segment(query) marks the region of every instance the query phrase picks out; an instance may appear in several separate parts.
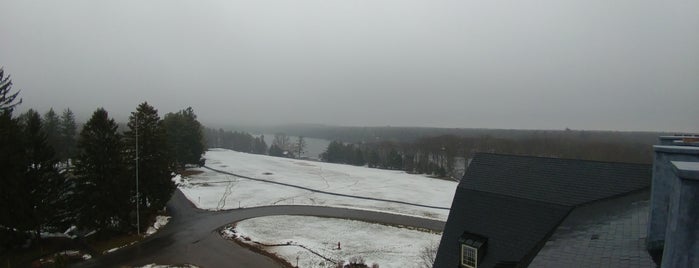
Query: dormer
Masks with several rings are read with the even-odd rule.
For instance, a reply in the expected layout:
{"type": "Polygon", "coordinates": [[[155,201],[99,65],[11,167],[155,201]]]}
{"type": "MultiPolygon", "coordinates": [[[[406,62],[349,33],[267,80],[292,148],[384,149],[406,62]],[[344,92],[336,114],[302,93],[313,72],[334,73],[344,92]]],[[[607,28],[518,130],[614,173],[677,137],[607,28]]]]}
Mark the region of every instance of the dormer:
{"type": "Polygon", "coordinates": [[[460,262],[459,267],[464,268],[478,268],[480,263],[485,255],[487,250],[487,246],[488,238],[483,236],[467,232],[464,232],[459,239],[460,247],[460,262]]]}

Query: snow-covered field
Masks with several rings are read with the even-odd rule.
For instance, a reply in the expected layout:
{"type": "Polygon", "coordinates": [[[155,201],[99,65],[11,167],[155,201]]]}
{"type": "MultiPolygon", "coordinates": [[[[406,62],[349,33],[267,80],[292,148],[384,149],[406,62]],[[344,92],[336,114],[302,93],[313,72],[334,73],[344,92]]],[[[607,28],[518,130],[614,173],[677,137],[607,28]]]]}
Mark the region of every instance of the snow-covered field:
{"type": "Polygon", "coordinates": [[[197,169],[204,172],[187,178],[176,178],[183,193],[199,208],[211,210],[218,210],[260,206],[298,204],[357,208],[412,215],[446,220],[457,184],[456,182],[430,178],[425,176],[408,174],[402,171],[394,171],[352,166],[274,157],[243,153],[221,149],[211,149],[205,155],[207,166],[217,169],[249,177],[290,184],[335,193],[400,201],[445,208],[441,209],[430,208],[380,201],[359,199],[312,192],[307,190],[245,179],[219,173],[203,168],[197,169]]]}
{"type": "MultiPolygon", "coordinates": [[[[266,250],[275,254],[296,265],[297,256],[299,267],[334,267],[331,262],[311,252],[311,250],[329,259],[336,261],[348,261],[354,257],[362,257],[369,266],[376,262],[381,268],[396,267],[419,267],[421,253],[424,248],[438,245],[441,235],[426,231],[414,230],[352,220],[303,216],[270,216],[245,220],[237,223],[235,237],[249,237],[252,241],[246,243],[258,242],[266,245],[277,244],[290,244],[281,246],[264,246],[266,250]],[[339,241],[341,249],[336,249],[339,241]]],[[[223,230],[231,235],[230,230],[223,230]]]]}

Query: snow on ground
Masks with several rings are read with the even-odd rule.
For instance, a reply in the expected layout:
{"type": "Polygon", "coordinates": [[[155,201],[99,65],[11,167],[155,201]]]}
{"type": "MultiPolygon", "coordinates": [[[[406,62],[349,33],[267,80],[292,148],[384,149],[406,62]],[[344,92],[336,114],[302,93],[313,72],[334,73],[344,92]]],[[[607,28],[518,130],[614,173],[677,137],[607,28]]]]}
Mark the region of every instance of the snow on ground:
{"type": "Polygon", "coordinates": [[[170,216],[162,216],[158,215],[152,227],[151,225],[146,232],[146,236],[148,236],[154,234],[158,230],[164,226],[169,222],[170,216]]]}
{"type": "Polygon", "coordinates": [[[161,265],[153,263],[152,264],[148,264],[143,266],[137,267],[134,268],[197,268],[197,266],[192,265],[188,264],[182,265],[161,265]]]}
{"type": "Polygon", "coordinates": [[[102,254],[106,254],[114,252],[120,249],[125,247],[130,246],[138,242],[139,241],[132,241],[132,242],[113,248],[112,248],[108,250],[103,251],[102,254]]]}
{"type": "Polygon", "coordinates": [[[408,174],[403,171],[396,171],[275,157],[243,153],[221,149],[210,149],[205,155],[207,166],[232,173],[250,177],[295,185],[335,193],[400,201],[445,208],[441,209],[430,208],[380,201],[359,199],[311,192],[307,190],[245,179],[218,173],[204,168],[196,169],[204,172],[187,178],[176,177],[175,180],[184,194],[200,209],[217,210],[272,205],[283,205],[298,204],[357,208],[412,215],[446,220],[456,187],[457,182],[431,178],[421,175],[408,174]]]}
{"type": "MultiPolygon", "coordinates": [[[[334,267],[331,262],[311,252],[311,250],[329,259],[336,261],[348,261],[354,257],[362,257],[368,265],[376,263],[382,268],[397,267],[417,267],[420,262],[420,255],[424,248],[438,245],[441,235],[428,231],[423,231],[396,227],[373,223],[351,220],[305,216],[268,216],[241,221],[236,224],[235,230],[237,236],[244,241],[241,237],[247,237],[251,239],[251,243],[258,242],[266,245],[281,244],[281,246],[264,246],[265,250],[276,254],[296,266],[296,258],[299,258],[299,267],[334,267]],[[336,249],[339,241],[341,249],[336,249]]],[[[222,234],[229,237],[233,235],[231,229],[223,229],[222,234]]]]}
{"type": "Polygon", "coordinates": [[[48,258],[42,258],[38,260],[42,264],[48,264],[55,263],[57,257],[60,256],[64,258],[80,259],[84,260],[88,260],[92,258],[92,256],[91,255],[78,250],[64,250],[66,251],[61,251],[56,253],[52,255],[48,258]]]}

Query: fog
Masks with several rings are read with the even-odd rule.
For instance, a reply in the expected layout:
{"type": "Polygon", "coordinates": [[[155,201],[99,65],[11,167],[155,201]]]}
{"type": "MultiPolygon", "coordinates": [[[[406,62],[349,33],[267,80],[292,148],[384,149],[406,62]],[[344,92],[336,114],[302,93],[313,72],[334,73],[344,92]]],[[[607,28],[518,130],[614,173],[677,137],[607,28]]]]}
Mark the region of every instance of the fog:
{"type": "Polygon", "coordinates": [[[191,106],[206,125],[313,123],[360,126],[418,126],[490,128],[699,131],[699,1],[603,0],[481,1],[346,0],[166,1],[46,1],[6,0],[0,3],[0,64],[11,77],[24,102],[19,110],[71,107],[83,121],[96,107],[104,107],[119,120],[124,120],[139,102],[147,101],[164,113],[191,106]]]}

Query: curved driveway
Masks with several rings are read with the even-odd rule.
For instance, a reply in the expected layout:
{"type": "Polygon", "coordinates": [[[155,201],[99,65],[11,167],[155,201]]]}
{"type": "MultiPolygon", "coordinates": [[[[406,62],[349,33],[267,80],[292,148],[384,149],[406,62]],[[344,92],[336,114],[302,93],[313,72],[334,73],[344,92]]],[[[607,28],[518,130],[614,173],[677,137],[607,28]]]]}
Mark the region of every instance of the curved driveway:
{"type": "Polygon", "coordinates": [[[137,266],[153,263],[164,264],[192,264],[202,267],[283,267],[272,259],[253,252],[236,244],[224,239],[218,234],[217,229],[227,224],[251,218],[276,215],[302,215],[352,219],[396,225],[403,225],[429,229],[439,231],[443,230],[445,222],[416,217],[353,209],[310,206],[269,206],[212,212],[195,208],[180,190],[176,190],[167,206],[169,213],[172,217],[170,223],[153,235],[134,245],[119,250],[75,265],[75,267],[104,267],[137,266]]]}

